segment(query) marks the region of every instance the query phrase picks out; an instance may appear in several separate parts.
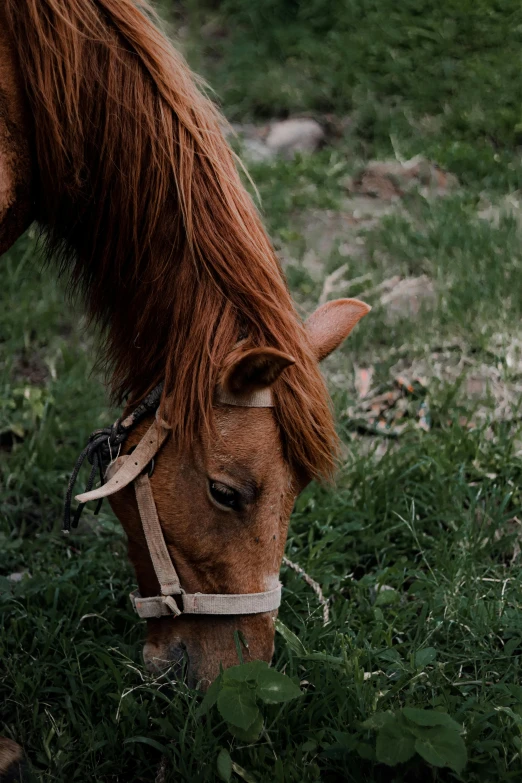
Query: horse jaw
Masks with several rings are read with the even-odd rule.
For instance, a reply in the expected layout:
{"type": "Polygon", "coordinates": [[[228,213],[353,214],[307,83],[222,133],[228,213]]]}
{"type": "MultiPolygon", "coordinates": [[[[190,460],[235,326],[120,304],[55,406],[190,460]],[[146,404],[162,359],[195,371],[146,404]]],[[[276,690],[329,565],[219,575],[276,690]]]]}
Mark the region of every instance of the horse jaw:
{"type": "Polygon", "coordinates": [[[34,217],[33,188],[33,170],[31,148],[32,129],[24,92],[19,76],[16,55],[9,43],[6,32],[7,28],[0,7],[0,255],[9,249],[16,240],[30,224],[34,217]]]}

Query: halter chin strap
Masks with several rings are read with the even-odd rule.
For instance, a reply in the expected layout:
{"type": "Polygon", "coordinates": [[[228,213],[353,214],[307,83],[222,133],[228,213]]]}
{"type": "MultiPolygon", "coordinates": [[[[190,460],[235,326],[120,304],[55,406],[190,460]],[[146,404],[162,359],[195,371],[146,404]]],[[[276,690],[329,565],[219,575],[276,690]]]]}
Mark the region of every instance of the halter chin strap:
{"type": "MultiPolygon", "coordinates": [[[[160,586],[161,595],[143,598],[137,590],[130,595],[134,609],[141,618],[154,618],[170,615],[176,617],[182,614],[240,615],[263,613],[277,609],[281,602],[281,585],[267,592],[240,594],[187,594],[183,589],[169,553],[158,516],[148,473],[144,471],[162,447],[171,432],[165,424],[156,418],[131,455],[120,456],[110,464],[106,472],[107,482],[97,489],[75,496],[81,504],[106,497],[133,483],[143,530],[154,570],[160,586]]],[[[233,395],[219,390],[216,401],[220,404],[241,407],[273,407],[271,392],[268,388],[248,395],[233,395]]]]}

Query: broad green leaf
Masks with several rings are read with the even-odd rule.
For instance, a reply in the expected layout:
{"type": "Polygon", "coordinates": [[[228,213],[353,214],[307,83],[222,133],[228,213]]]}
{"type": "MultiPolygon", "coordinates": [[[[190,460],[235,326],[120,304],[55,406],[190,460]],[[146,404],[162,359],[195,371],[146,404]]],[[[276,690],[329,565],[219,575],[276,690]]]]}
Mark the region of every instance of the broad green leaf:
{"type": "Polygon", "coordinates": [[[397,650],[393,648],[390,648],[377,655],[380,660],[388,661],[393,663],[397,663],[402,662],[401,656],[397,650]]]}
{"type": "Polygon", "coordinates": [[[462,732],[462,726],[452,719],[447,713],[434,710],[427,710],[408,707],[404,707],[402,713],[407,720],[417,725],[430,727],[437,726],[443,726],[458,733],[462,732]]]}
{"type": "Polygon", "coordinates": [[[336,742],[327,746],[322,742],[323,750],[321,755],[334,758],[345,755],[351,754],[354,750],[358,742],[357,735],[353,735],[348,733],[335,730],[331,730],[331,734],[335,737],[336,742]]]}
{"type": "Polygon", "coordinates": [[[348,745],[353,748],[357,741],[357,735],[346,732],[331,729],[330,732],[334,737],[336,741],[342,744],[348,745]]]}
{"type": "Polygon", "coordinates": [[[210,710],[216,702],[222,685],[222,675],[218,675],[218,676],[209,687],[201,703],[196,712],[196,718],[199,718],[210,710]]]}
{"type": "Polygon", "coordinates": [[[375,751],[368,743],[358,742],[355,748],[358,755],[362,758],[366,760],[375,761],[375,751]]]}
{"type": "Polygon", "coordinates": [[[435,726],[426,730],[423,739],[417,738],[415,741],[415,750],[429,763],[437,767],[441,767],[448,766],[460,774],[467,762],[467,751],[464,742],[459,734],[453,730],[442,726],[435,726]]]}
{"type": "Polygon", "coordinates": [[[232,735],[244,742],[255,742],[259,737],[263,729],[263,718],[260,712],[259,712],[257,717],[249,727],[248,729],[240,728],[231,724],[228,724],[228,729],[232,735]]]}
{"type": "Polygon", "coordinates": [[[217,771],[219,778],[227,783],[231,780],[232,772],[232,761],[229,753],[226,749],[222,748],[219,753],[217,759],[217,771]]]}
{"type": "Polygon", "coordinates": [[[275,624],[276,631],[283,637],[287,645],[296,656],[303,656],[307,654],[306,649],[298,637],[285,625],[278,619],[276,619],[275,624]]]}
{"type": "Polygon", "coordinates": [[[380,712],[376,713],[362,723],[362,727],[367,729],[378,730],[390,723],[395,722],[395,716],[389,711],[387,712],[380,712]]]}
{"type": "Polygon", "coordinates": [[[252,725],[259,715],[259,711],[256,704],[253,692],[242,683],[235,687],[228,685],[223,686],[217,698],[217,707],[222,717],[229,723],[240,728],[247,729],[252,725]]]}
{"type": "Polygon", "coordinates": [[[251,681],[256,683],[259,672],[266,670],[270,667],[265,661],[256,660],[243,664],[233,666],[225,670],[223,674],[223,682],[227,684],[251,681]]]}
{"type": "Polygon", "coordinates": [[[410,732],[407,726],[395,719],[387,721],[379,731],[377,738],[376,749],[377,760],[389,766],[394,766],[398,764],[409,760],[415,754],[415,739],[410,732]]]}
{"type": "Polygon", "coordinates": [[[299,687],[287,676],[271,668],[268,668],[264,671],[259,673],[258,680],[257,695],[264,701],[268,703],[276,703],[288,701],[303,695],[299,687]]]}
{"type": "Polygon", "coordinates": [[[414,663],[416,668],[423,668],[427,665],[435,661],[437,654],[437,650],[432,647],[427,647],[417,652],[414,657],[414,663]]]}

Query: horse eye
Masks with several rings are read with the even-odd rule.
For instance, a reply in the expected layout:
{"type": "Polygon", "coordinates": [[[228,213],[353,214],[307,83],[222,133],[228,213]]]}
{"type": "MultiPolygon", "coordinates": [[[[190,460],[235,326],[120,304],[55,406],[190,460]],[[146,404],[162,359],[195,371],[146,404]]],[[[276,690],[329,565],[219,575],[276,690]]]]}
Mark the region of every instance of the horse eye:
{"type": "Polygon", "coordinates": [[[231,509],[239,509],[241,499],[239,493],[235,490],[219,482],[215,481],[209,480],[209,490],[211,495],[215,502],[221,506],[231,509]]]}

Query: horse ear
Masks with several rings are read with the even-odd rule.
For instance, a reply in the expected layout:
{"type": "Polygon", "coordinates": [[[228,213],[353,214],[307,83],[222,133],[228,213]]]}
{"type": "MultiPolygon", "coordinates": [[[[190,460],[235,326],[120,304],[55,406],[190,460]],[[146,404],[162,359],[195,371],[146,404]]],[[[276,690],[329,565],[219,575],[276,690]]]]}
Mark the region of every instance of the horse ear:
{"type": "Polygon", "coordinates": [[[270,387],[277,379],[285,368],[296,362],[292,357],[276,349],[268,348],[255,348],[241,352],[232,352],[223,373],[221,384],[225,391],[238,395],[244,395],[270,387]]]}
{"type": "Polygon", "coordinates": [[[308,319],[305,324],[310,339],[318,361],[321,361],[339,346],[350,333],[359,320],[371,310],[370,306],[357,299],[339,299],[329,301],[318,308],[308,319]]]}

